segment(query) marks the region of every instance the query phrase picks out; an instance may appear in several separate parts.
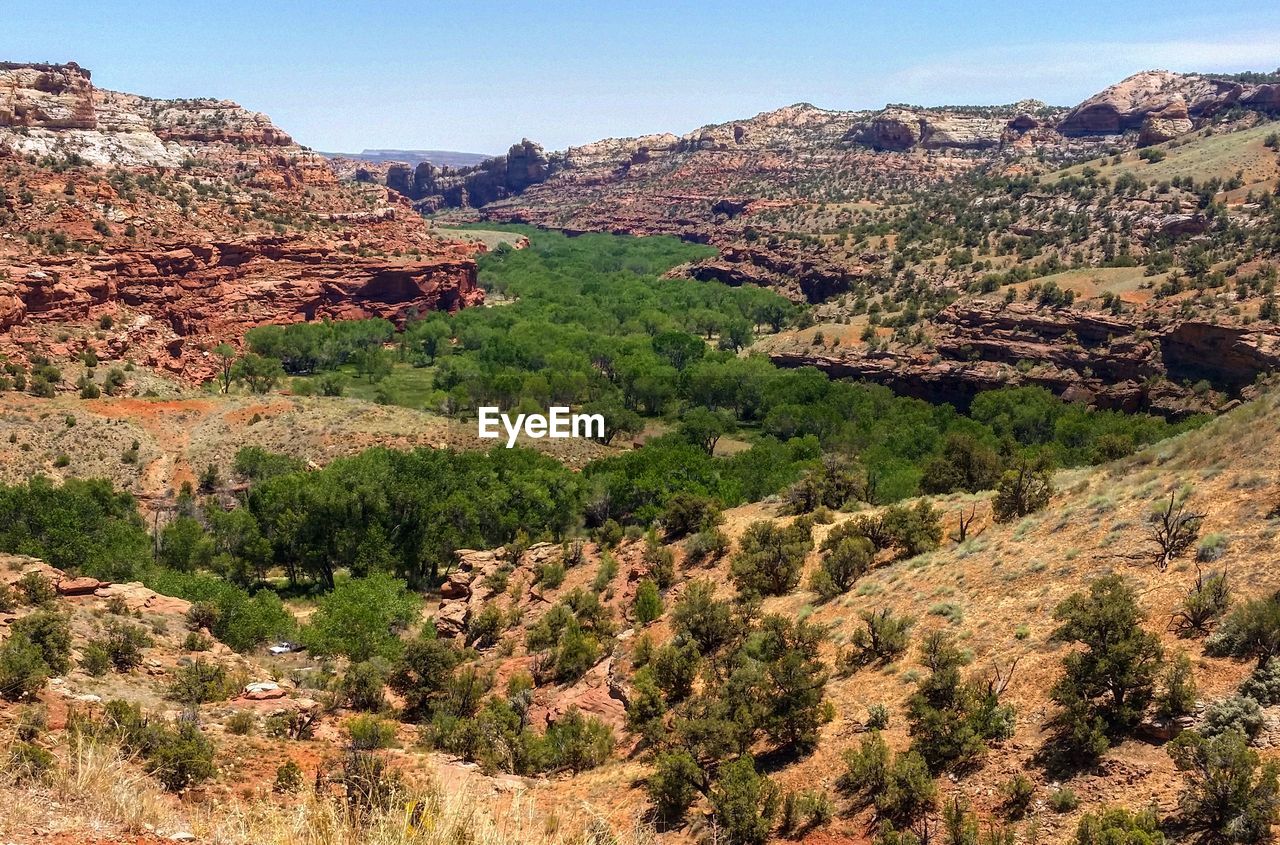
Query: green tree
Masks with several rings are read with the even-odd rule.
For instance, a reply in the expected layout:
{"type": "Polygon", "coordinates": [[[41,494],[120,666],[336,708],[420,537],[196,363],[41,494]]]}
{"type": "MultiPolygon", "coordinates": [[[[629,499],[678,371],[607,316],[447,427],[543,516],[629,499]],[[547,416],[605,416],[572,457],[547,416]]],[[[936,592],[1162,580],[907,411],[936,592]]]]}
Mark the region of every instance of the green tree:
{"type": "Polygon", "coordinates": [[[1134,592],[1118,574],[1095,579],[1087,594],[1075,593],[1058,605],[1054,616],[1061,623],[1051,637],[1057,641],[1081,644],[1084,648],[1063,657],[1064,676],[1053,686],[1052,698],[1063,709],[1054,720],[1065,746],[1075,749],[1081,758],[1095,756],[1107,747],[1107,736],[1126,733],[1136,727],[1154,694],[1154,682],[1163,658],[1159,637],[1142,629],[1144,617],[1137,605],[1134,592]]]}
{"type": "Polygon", "coordinates": [[[786,526],[762,520],[749,525],[739,541],[739,550],[731,562],[731,573],[740,591],[748,595],[785,595],[798,585],[806,554],[812,548],[811,525],[799,519],[786,526]]]}
{"type": "Polygon", "coordinates": [[[236,361],[231,370],[231,379],[244,383],[253,394],[264,394],[272,390],[284,374],[280,361],[251,352],[243,355],[236,361]]]}
{"type": "Polygon", "coordinates": [[[1170,744],[1168,752],[1187,779],[1187,786],[1180,799],[1181,821],[1191,831],[1202,833],[1209,842],[1254,843],[1270,839],[1271,828],[1280,813],[1280,785],[1275,762],[1261,763],[1259,755],[1249,747],[1245,737],[1237,731],[1229,731],[1208,739],[1193,731],[1185,731],[1170,744]]]}
{"type": "Polygon", "coordinates": [[[702,449],[708,455],[712,455],[720,438],[733,430],[733,421],[730,415],[722,411],[714,411],[704,408],[695,408],[688,411],[682,416],[678,430],[681,437],[702,449]]]}
{"type": "Polygon", "coordinates": [[[401,581],[387,574],[375,572],[364,578],[355,578],[339,583],[330,593],[319,600],[317,608],[302,633],[304,642],[317,654],[343,654],[358,663],[376,656],[391,658],[400,653],[401,641],[394,631],[406,628],[416,620],[420,605],[418,597],[409,591],[401,581]]]}
{"type": "Polygon", "coordinates": [[[663,602],[656,584],[650,579],[643,579],[638,585],[634,601],[634,611],[636,626],[642,627],[659,618],[663,612],[663,602]]]}
{"type": "Polygon", "coordinates": [[[220,343],[212,350],[219,367],[222,393],[228,393],[233,379],[233,371],[236,355],[236,349],[227,343],[220,343]]]}
{"type": "Polygon", "coordinates": [[[732,845],[765,845],[781,803],[781,793],[770,779],[758,774],[752,756],[744,755],[722,766],[709,796],[718,827],[723,831],[726,842],[732,845]]]}

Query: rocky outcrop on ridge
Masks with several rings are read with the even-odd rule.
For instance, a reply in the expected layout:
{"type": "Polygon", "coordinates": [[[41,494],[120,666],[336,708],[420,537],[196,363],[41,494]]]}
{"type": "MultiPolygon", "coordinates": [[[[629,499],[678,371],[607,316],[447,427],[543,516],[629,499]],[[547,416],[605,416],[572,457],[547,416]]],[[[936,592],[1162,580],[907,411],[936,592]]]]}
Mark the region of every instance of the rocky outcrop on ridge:
{"type": "Polygon", "coordinates": [[[1132,131],[1142,131],[1144,143],[1156,143],[1190,130],[1199,120],[1211,117],[1235,106],[1258,111],[1273,112],[1280,108],[1280,84],[1251,85],[1199,75],[1153,70],[1133,75],[1087,99],[1069,112],[1056,127],[1063,136],[1112,135],[1132,131]]]}

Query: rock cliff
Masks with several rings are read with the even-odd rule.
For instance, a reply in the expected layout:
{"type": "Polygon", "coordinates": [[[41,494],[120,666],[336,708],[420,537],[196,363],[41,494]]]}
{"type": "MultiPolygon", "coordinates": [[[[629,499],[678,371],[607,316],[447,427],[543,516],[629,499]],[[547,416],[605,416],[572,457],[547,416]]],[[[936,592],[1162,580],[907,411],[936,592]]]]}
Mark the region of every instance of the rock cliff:
{"type": "MultiPolygon", "coordinates": [[[[385,189],[340,185],[325,159],[300,146],[265,115],[218,99],[161,100],[95,88],[88,72],[76,65],[0,64],[0,161],[4,161],[0,203],[0,352],[18,361],[51,344],[50,330],[110,317],[115,327],[91,344],[104,359],[130,357],[195,381],[213,375],[207,350],[221,341],[237,342],[248,328],[264,323],[377,316],[400,321],[411,311],[454,310],[481,302],[471,246],[436,236],[404,198],[385,189]]],[[[537,168],[514,157],[524,179],[537,168]]]]}

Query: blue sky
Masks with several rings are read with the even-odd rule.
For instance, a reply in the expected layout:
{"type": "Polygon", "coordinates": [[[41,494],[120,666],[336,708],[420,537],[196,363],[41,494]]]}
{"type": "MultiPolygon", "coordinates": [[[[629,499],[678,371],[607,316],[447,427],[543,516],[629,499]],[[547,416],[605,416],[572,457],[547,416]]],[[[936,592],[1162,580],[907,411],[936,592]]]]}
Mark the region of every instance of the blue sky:
{"type": "Polygon", "coordinates": [[[471,0],[467,2],[247,2],[243,0],[134,0],[126,3],[50,0],[4,0],[0,60],[79,61],[102,87],[161,97],[219,96],[265,112],[300,142],[326,151],[384,147],[499,152],[524,135],[554,149],[602,138],[694,129],[804,100],[826,108],[876,108],[887,102],[988,104],[1031,97],[1068,105],[1133,72],[1158,66],[1178,70],[1270,70],[1280,66],[1280,3],[1255,1],[1075,2],[825,2],[821,0],[647,2],[471,0]]]}

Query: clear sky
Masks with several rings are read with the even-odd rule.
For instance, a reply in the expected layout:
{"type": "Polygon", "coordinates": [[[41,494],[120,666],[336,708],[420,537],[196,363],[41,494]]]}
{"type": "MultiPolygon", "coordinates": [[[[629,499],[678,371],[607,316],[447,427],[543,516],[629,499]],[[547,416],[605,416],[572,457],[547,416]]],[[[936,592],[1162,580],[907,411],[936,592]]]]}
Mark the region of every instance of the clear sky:
{"type": "Polygon", "coordinates": [[[495,153],[526,136],[553,150],[598,139],[666,131],[679,133],[801,101],[828,108],[876,108],[887,102],[993,104],[1032,98],[1069,105],[1135,71],[1156,67],[1178,70],[1272,70],[1280,66],[1280,4],[1271,0],[1062,1],[900,0],[806,0],[564,1],[472,0],[272,2],[268,0],[133,0],[129,2],[5,0],[0,8],[0,60],[80,62],[102,87],[159,97],[218,96],[265,112],[301,143],[330,152],[367,148],[426,148],[495,153]]]}

